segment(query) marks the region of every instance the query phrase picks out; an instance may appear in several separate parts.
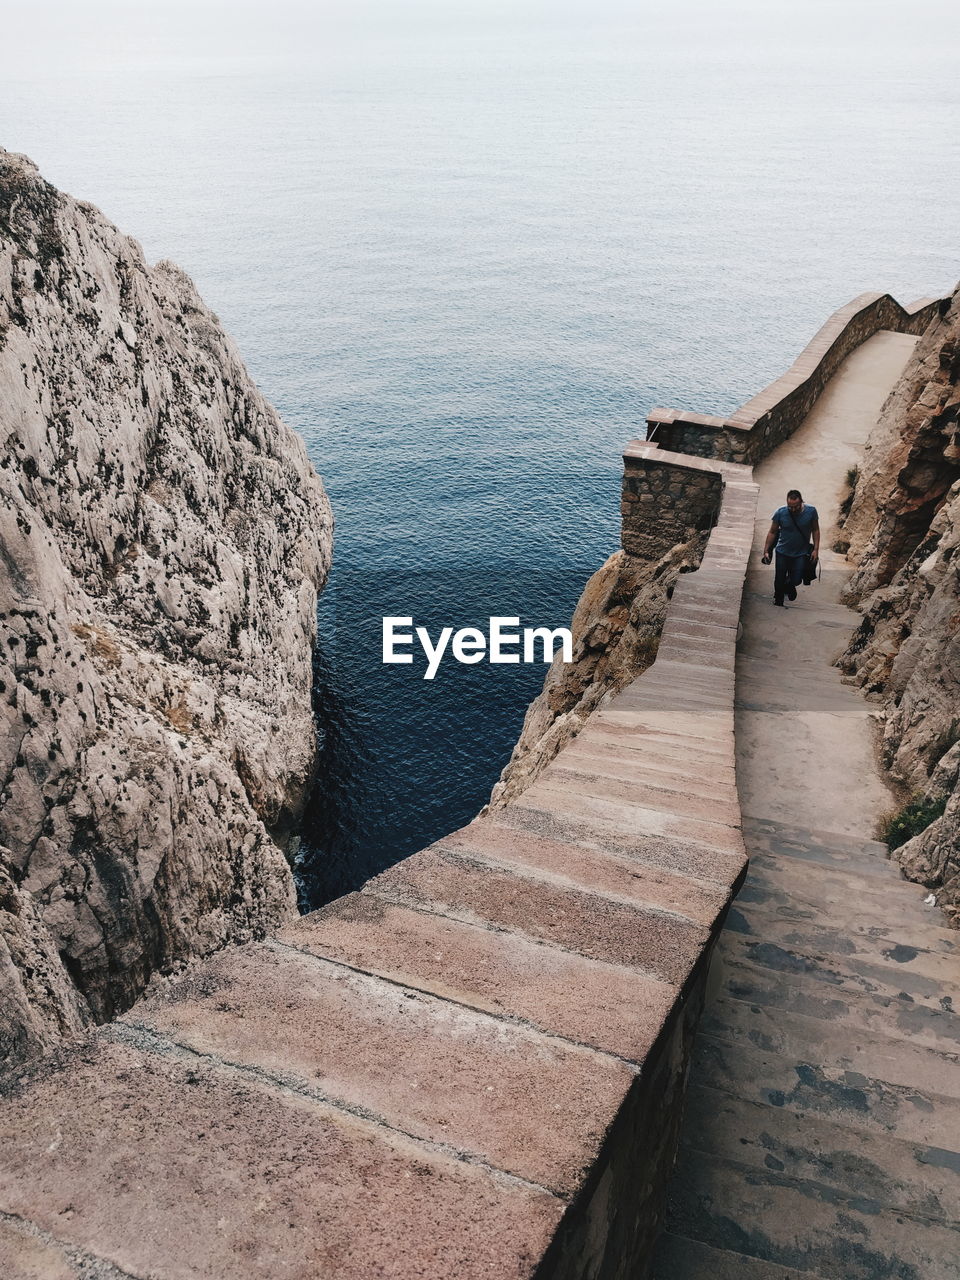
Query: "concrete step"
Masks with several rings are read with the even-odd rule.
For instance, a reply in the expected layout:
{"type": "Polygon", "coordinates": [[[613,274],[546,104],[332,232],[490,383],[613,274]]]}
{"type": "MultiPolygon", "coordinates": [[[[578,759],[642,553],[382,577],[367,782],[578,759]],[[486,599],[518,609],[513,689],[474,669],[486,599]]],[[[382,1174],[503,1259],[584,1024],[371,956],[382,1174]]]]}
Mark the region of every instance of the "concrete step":
{"type": "Polygon", "coordinates": [[[901,1038],[952,1053],[960,1052],[960,1014],[915,1001],[904,993],[894,997],[868,995],[858,990],[852,995],[829,986],[785,980],[780,972],[758,966],[733,962],[728,958],[716,962],[711,972],[711,983],[716,985],[716,993],[775,1011],[781,1010],[840,1024],[849,1029],[850,1034],[867,1031],[901,1038]]]}
{"type": "Polygon", "coordinates": [[[734,741],[733,715],[729,712],[713,715],[703,712],[674,711],[670,708],[631,708],[626,705],[620,706],[619,696],[595,712],[590,725],[600,725],[608,732],[611,725],[648,736],[663,734],[668,741],[675,737],[681,744],[689,742],[701,751],[711,750],[733,759],[734,741]]]}
{"type": "Polygon", "coordinates": [[[861,890],[856,902],[841,904],[818,901],[816,906],[797,901],[790,894],[774,892],[763,882],[755,864],[736,900],[736,907],[751,924],[751,932],[760,933],[769,923],[802,929],[821,925],[824,932],[834,934],[837,945],[849,951],[856,950],[843,939],[862,936],[886,943],[887,947],[912,945],[931,952],[960,957],[960,932],[946,926],[941,913],[934,907],[924,906],[922,899],[916,902],[916,886],[905,882],[913,891],[906,901],[918,911],[904,918],[904,896],[897,892],[895,913],[891,914],[891,896],[883,886],[876,886],[872,895],[861,890]]]}
{"type": "Polygon", "coordinates": [[[960,1229],[960,1154],[954,1151],[902,1141],[898,1138],[855,1130],[823,1118],[745,1100],[697,1084],[687,1091],[680,1161],[694,1159],[700,1151],[719,1158],[734,1152],[737,1160],[759,1171],[769,1168],[795,1180],[817,1182],[858,1201],[869,1211],[898,1210],[960,1229]]]}
{"type": "Polygon", "coordinates": [[[549,882],[476,861],[452,849],[435,845],[390,868],[368,883],[362,890],[389,902],[514,932],[556,945],[601,962],[624,965],[668,982],[683,983],[710,934],[708,926],[641,904],[631,904],[566,884],[549,882]]]}
{"type": "Polygon", "coordinates": [[[907,1280],[955,1280],[960,1268],[960,1234],[937,1223],[895,1212],[877,1211],[873,1205],[839,1193],[826,1184],[813,1180],[794,1180],[773,1169],[758,1170],[742,1162],[699,1154],[697,1159],[680,1164],[669,1193],[667,1227],[719,1249],[735,1251],[775,1265],[813,1273],[827,1280],[877,1280],[891,1276],[907,1280]]]}
{"type": "Polygon", "coordinates": [[[859,841],[830,833],[813,831],[745,816],[743,822],[744,839],[750,850],[795,858],[800,861],[813,863],[849,874],[876,876],[898,881],[903,879],[899,864],[890,859],[886,845],[872,840],[859,841]]]}
{"type": "Polygon", "coordinates": [[[744,1041],[735,1045],[701,1032],[694,1045],[692,1079],[702,1086],[714,1088],[752,1102],[787,1108],[795,1113],[816,1115],[847,1127],[885,1135],[895,1133],[899,1139],[920,1145],[956,1151],[960,1149],[960,1103],[954,1098],[933,1094],[915,1087],[895,1085],[845,1068],[825,1068],[815,1060],[791,1060],[773,1051],[757,1048],[744,1041]]]}
{"type": "Polygon", "coordinates": [[[923,945],[926,937],[919,927],[900,926],[900,937],[910,937],[911,944],[873,935],[862,929],[828,923],[799,922],[783,918],[766,910],[739,901],[730,909],[725,928],[741,936],[776,944],[786,949],[814,955],[835,957],[854,956],[882,963],[891,962],[948,982],[960,976],[960,951],[950,938],[938,939],[936,930],[930,929],[929,941],[940,948],[934,950],[923,945]]]}
{"type": "Polygon", "coordinates": [[[735,762],[732,737],[719,743],[697,737],[695,733],[685,734],[667,731],[663,726],[652,729],[637,719],[626,719],[627,712],[615,714],[612,703],[610,708],[595,712],[578,741],[605,744],[624,751],[639,751],[649,753],[654,759],[677,760],[693,765],[698,761],[733,769],[735,762]]]}
{"type": "Polygon", "coordinates": [[[852,1029],[842,1023],[833,1023],[724,997],[712,1001],[704,1012],[700,1025],[707,1035],[732,1045],[747,1043],[795,1062],[816,1063],[825,1070],[850,1072],[902,1086],[913,1086],[927,1093],[946,1096],[960,1100],[960,1055],[869,1031],[852,1029]]]}
{"type": "Polygon", "coordinates": [[[750,865],[750,891],[756,900],[784,901],[816,912],[822,909],[832,915],[842,913],[847,902],[858,910],[876,909],[878,920],[898,919],[904,923],[943,925],[943,915],[937,908],[924,906],[923,899],[927,891],[911,881],[859,876],[825,867],[813,870],[796,858],[753,852],[750,865]]]}
{"type": "Polygon", "coordinates": [[[703,924],[712,924],[727,901],[728,889],[711,881],[702,881],[619,854],[576,847],[527,832],[520,832],[480,819],[437,842],[436,848],[454,851],[472,859],[480,859],[553,884],[575,888],[640,907],[651,906],[672,912],[703,924]]]}
{"type": "Polygon", "coordinates": [[[814,1273],[781,1266],[733,1251],[717,1249],[698,1241],[664,1231],[657,1245],[652,1280],[817,1280],[814,1273]]]}
{"type": "Polygon", "coordinates": [[[834,831],[814,825],[789,823],[767,817],[752,817],[748,821],[751,831],[759,837],[766,836],[775,839],[813,844],[848,853],[871,853],[883,857],[887,857],[887,845],[869,836],[859,834],[853,835],[834,831]]]}
{"type": "Polygon", "coordinates": [[[581,785],[545,773],[514,802],[516,808],[532,808],[550,811],[567,818],[578,819],[619,829],[626,833],[643,833],[686,842],[697,843],[722,853],[739,853],[743,847],[739,827],[728,824],[674,812],[595,793],[590,785],[581,785]]]}
{"type": "Polygon", "coordinates": [[[27,1271],[30,1280],[68,1276],[209,1277],[221,1280],[306,1276],[359,1280],[390,1273],[391,1261],[403,1258],[405,1275],[456,1276],[461,1280],[521,1274],[546,1247],[566,1206],[547,1194],[308,1097],[185,1055],[146,1052],[109,1039],[112,1028],[66,1054],[32,1086],[6,1098],[0,1110],[0,1188],[5,1212],[81,1255],[76,1265],[27,1271]]]}
{"type": "Polygon", "coordinates": [[[694,761],[682,756],[668,758],[661,754],[651,759],[649,753],[615,747],[582,735],[563,748],[556,761],[564,767],[583,766],[600,775],[630,780],[639,779],[649,784],[707,798],[727,800],[737,798],[735,772],[730,766],[705,762],[701,759],[694,761]]]}
{"type": "Polygon", "coordinates": [[[943,977],[930,976],[909,965],[863,959],[856,956],[820,956],[812,952],[802,952],[797,948],[784,948],[775,943],[751,939],[725,930],[716,947],[719,955],[776,972],[783,981],[801,982],[805,990],[825,991],[829,988],[850,998],[863,994],[896,999],[902,995],[933,1008],[950,1010],[960,1007],[960,975],[951,976],[949,972],[955,965],[951,957],[935,957],[947,972],[943,977]]]}
{"type": "Polygon", "coordinates": [[[524,936],[389,903],[369,894],[351,894],[291,922],[278,934],[275,942],[388,979],[396,984],[435,995],[642,1064],[659,1034],[676,998],[676,989],[670,984],[615,965],[606,964],[524,936]]]}

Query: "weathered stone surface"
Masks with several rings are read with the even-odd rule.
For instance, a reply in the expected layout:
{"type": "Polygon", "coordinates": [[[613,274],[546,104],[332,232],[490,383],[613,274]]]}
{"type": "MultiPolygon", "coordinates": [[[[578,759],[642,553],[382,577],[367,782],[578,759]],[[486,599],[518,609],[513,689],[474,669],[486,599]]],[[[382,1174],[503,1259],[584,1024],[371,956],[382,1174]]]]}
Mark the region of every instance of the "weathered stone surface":
{"type": "Polygon", "coordinates": [[[140,249],[92,208],[50,188],[25,158],[0,151],[0,552],[0,846],[0,1067],[131,1004],[155,968],[263,933],[291,913],[294,893],[283,849],[312,770],[315,753],[310,698],[316,595],[330,559],[330,508],[301,443],[258,392],[233,346],[184,274],[168,263],[149,268],[140,249]]]}
{"type": "Polygon", "coordinates": [[[621,1060],[446,999],[364,973],[304,951],[271,943],[231,949],[211,959],[200,974],[185,976],[123,1017],[122,1025],[149,1029],[214,1059],[260,1071],[334,1105],[544,1187],[559,1195],[571,1195],[596,1157],[606,1127],[632,1083],[634,1071],[621,1060]]]}
{"type": "Polygon", "coordinates": [[[250,1077],[100,1039],[96,1045],[67,1055],[59,1067],[0,1105],[0,1201],[5,1211],[116,1265],[126,1274],[172,1280],[316,1279],[320,1275],[355,1280],[388,1274],[398,1280],[427,1276],[527,1278],[561,1217],[563,1204],[548,1193],[435,1150],[340,1110],[250,1077]]]}
{"type": "Polygon", "coordinates": [[[519,933],[510,933],[393,904],[370,894],[351,894],[285,927],[278,936],[282,942],[469,1006],[521,1020],[537,1028],[642,1064],[677,997],[676,986],[624,967],[592,960],[565,949],[546,945],[519,933]]]}

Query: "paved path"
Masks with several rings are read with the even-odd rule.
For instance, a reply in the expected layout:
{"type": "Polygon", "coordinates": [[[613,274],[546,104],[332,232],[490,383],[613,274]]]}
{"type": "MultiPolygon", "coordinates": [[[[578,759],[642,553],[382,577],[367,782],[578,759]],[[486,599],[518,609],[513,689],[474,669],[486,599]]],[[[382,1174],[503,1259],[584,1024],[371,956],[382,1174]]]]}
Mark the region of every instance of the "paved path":
{"type": "Polygon", "coordinates": [[[658,1264],[658,1280],[743,1280],[809,1276],[833,1280],[954,1280],[960,1273],[960,1049],[960,935],[943,927],[937,909],[922,906],[922,889],[905,881],[872,835],[878,814],[895,803],[877,773],[871,708],[831,665],[857,621],[838,601],[843,561],[826,550],[823,579],[782,610],[772,606],[772,571],[758,562],[770,513],[795,486],[820,508],[826,549],[847,473],[916,339],[881,332],[850,356],[798,433],[754,472],[761,489],[757,533],[743,610],[737,669],[737,770],[751,870],[719,944],[712,999],[698,1034],[680,1154],[658,1264]]]}

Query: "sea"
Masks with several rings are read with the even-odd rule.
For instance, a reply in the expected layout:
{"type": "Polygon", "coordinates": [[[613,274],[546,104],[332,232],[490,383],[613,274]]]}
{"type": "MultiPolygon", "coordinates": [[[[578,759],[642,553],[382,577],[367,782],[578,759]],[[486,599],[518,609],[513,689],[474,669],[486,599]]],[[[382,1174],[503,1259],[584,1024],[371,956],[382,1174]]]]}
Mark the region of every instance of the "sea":
{"type": "Polygon", "coordinates": [[[830,313],[864,290],[887,290],[904,302],[949,291],[960,273],[959,11],[954,3],[833,0],[658,3],[572,0],[316,0],[37,1],[29,6],[0,0],[5,59],[0,86],[0,146],[29,154],[52,183],[94,203],[142,244],[149,261],[170,258],[189,272],[240,348],[256,382],[305,441],[336,510],[335,564],[320,604],[315,695],[322,768],[302,829],[297,871],[304,910],[328,900],[469,820],[486,801],[544,678],[545,666],[442,663],[434,680],[424,680],[425,663],[382,664],[382,617],[409,617],[432,634],[514,615],[526,626],[565,626],[586,580],[618,546],[620,453],[654,405],[726,413],[783,371],[830,313]]]}

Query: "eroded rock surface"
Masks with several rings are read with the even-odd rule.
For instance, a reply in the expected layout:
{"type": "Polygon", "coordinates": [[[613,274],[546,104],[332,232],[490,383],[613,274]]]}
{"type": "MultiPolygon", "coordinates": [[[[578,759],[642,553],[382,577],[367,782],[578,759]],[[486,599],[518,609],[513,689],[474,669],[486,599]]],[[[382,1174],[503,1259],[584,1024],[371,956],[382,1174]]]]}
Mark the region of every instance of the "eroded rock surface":
{"type": "Polygon", "coordinates": [[[954,924],[960,921],[960,620],[960,290],[943,316],[932,324],[887,405],[870,442],[844,529],[858,564],[847,594],[865,616],[840,663],[868,691],[879,696],[884,716],[883,759],[905,791],[946,806],[944,814],[897,851],[906,873],[935,891],[954,924]]]}
{"type": "Polygon", "coordinates": [[[65,1034],[128,1007],[158,967],[262,934],[294,911],[294,890],[284,850],[312,773],[315,751],[310,699],[316,597],[330,561],[330,507],[301,442],[257,391],[233,345],[184,274],[167,262],[148,268],[140,249],[89,205],[55,191],[25,158],[0,150],[0,995],[0,1067],[49,1047],[65,1034]]]}

